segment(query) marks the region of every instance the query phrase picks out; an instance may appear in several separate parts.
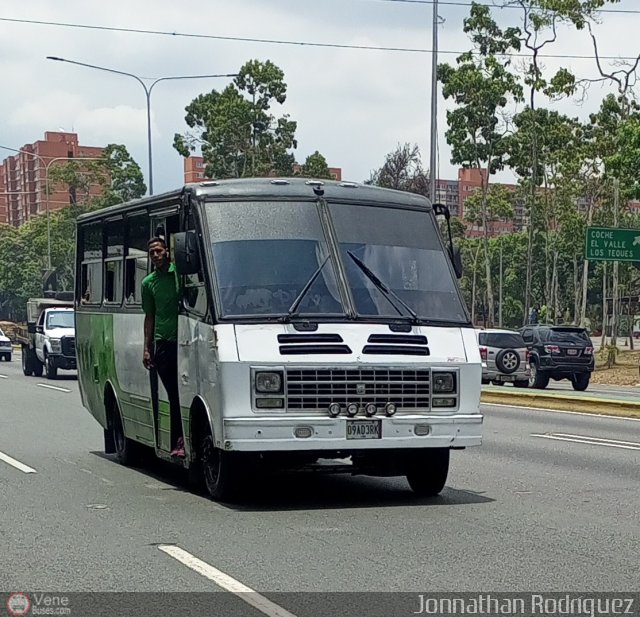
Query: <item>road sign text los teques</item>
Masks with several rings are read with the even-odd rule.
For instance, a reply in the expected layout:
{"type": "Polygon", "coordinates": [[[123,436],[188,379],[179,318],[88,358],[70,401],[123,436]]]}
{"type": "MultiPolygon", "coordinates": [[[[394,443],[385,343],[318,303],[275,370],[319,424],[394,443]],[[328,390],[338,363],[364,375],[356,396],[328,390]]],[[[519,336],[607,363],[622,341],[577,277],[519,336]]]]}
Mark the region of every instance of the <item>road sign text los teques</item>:
{"type": "Polygon", "coordinates": [[[640,230],[613,228],[588,227],[586,233],[585,259],[589,260],[612,261],[629,261],[640,262],[640,230]]]}

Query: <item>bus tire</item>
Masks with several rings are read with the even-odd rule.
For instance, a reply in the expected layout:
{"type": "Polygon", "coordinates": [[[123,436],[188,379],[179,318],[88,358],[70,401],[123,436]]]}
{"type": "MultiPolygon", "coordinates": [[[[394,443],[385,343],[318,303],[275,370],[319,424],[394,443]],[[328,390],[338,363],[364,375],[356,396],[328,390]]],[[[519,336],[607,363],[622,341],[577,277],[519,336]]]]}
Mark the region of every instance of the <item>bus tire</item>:
{"type": "Polygon", "coordinates": [[[416,495],[420,497],[435,497],[442,491],[445,486],[449,470],[450,452],[449,448],[436,448],[432,449],[427,449],[414,457],[407,472],[406,478],[411,488],[416,495]]]}
{"type": "Polygon", "coordinates": [[[203,479],[207,494],[215,501],[229,502],[237,500],[240,494],[243,481],[243,462],[240,454],[227,452],[215,447],[213,437],[209,431],[202,441],[200,450],[201,454],[201,466],[203,479]]]}
{"type": "Polygon", "coordinates": [[[126,437],[120,409],[112,394],[110,397],[110,425],[115,452],[115,457],[118,462],[125,466],[134,466],[138,461],[138,450],[136,442],[126,437]]]}

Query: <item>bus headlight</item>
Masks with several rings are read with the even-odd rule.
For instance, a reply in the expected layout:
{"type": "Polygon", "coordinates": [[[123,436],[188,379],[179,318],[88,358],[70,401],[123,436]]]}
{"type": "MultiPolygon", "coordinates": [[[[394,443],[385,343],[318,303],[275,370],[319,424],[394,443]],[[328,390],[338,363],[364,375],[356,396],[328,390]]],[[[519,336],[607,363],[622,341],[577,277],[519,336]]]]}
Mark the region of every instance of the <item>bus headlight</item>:
{"type": "Polygon", "coordinates": [[[435,372],[432,374],[433,386],[433,393],[454,393],[456,388],[456,383],[455,374],[451,372],[435,372]]]}
{"type": "Polygon", "coordinates": [[[283,376],[281,372],[257,372],[255,375],[255,388],[257,392],[264,393],[278,393],[282,392],[283,376]]]}

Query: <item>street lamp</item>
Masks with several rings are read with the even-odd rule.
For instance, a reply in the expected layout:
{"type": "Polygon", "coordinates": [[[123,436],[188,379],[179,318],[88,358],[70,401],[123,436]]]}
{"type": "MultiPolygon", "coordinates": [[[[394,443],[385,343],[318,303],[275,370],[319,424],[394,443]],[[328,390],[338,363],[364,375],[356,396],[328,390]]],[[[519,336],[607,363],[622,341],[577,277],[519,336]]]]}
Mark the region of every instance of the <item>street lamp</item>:
{"type": "MultiPolygon", "coordinates": [[[[80,157],[76,158],[64,157],[56,157],[49,159],[47,163],[45,158],[27,150],[17,149],[1,145],[0,148],[10,151],[27,155],[35,158],[42,162],[45,172],[45,207],[47,223],[47,243],[48,247],[47,256],[47,268],[50,272],[52,268],[51,259],[51,233],[50,224],[49,201],[49,168],[51,164],[57,161],[101,161],[106,161],[109,159],[102,157],[80,157]]],[[[16,192],[23,194],[27,194],[30,192],[16,192]]],[[[7,195],[16,193],[6,193],[7,195]]]]}
{"type": "Polygon", "coordinates": [[[143,80],[151,78],[140,77],[134,74],[122,71],[53,56],[47,56],[47,59],[81,66],[94,69],[126,76],[133,78],[143,87],[146,97],[147,119],[148,164],[149,194],[153,195],[152,143],[151,142],[151,93],[155,85],[161,81],[176,80],[198,79],[224,77],[236,77],[238,74],[218,74],[204,75],[182,76],[173,76],[157,78],[148,86],[143,80]]]}

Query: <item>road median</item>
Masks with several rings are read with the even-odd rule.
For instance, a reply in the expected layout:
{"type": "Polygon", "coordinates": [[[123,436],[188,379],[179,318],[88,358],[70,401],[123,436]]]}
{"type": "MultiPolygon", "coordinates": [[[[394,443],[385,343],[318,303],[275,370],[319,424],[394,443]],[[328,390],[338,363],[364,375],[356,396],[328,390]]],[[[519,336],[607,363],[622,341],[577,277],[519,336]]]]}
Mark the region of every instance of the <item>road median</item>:
{"type": "Polygon", "coordinates": [[[603,415],[613,415],[623,417],[640,418],[640,402],[634,402],[627,400],[608,398],[599,398],[576,395],[552,394],[541,391],[504,391],[498,392],[491,390],[483,390],[480,401],[485,404],[496,404],[513,406],[566,411],[575,411],[603,415]]]}

